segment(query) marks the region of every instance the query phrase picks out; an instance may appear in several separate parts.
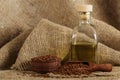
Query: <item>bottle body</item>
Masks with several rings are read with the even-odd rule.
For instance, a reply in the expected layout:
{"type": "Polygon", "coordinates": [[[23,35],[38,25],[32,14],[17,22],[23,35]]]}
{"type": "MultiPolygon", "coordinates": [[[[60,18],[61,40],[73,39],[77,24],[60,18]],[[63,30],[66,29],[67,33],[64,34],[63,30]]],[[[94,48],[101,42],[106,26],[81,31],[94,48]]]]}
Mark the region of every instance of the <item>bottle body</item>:
{"type": "Polygon", "coordinates": [[[72,61],[79,61],[88,62],[92,62],[96,63],[96,58],[95,60],[96,56],[96,44],[87,42],[80,42],[76,44],[72,44],[72,53],[71,57],[72,61]]]}
{"type": "Polygon", "coordinates": [[[80,20],[80,22],[79,26],[75,27],[72,37],[72,41],[71,50],[72,48],[71,57],[71,61],[81,61],[88,62],[92,62],[96,63],[97,61],[96,53],[97,47],[97,36],[96,32],[94,28],[90,23],[90,13],[82,13],[80,14],[84,16],[80,16],[83,18],[80,20]]]}

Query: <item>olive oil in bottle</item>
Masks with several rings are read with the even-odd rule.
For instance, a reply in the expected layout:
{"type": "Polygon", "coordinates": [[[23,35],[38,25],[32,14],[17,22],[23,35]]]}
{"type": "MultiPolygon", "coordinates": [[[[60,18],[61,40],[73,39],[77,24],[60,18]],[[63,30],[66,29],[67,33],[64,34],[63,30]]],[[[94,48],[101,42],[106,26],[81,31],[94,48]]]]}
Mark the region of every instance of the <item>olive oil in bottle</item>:
{"type": "Polygon", "coordinates": [[[72,50],[71,59],[75,61],[82,61],[87,62],[85,61],[93,62],[97,62],[95,61],[96,47],[97,45],[93,43],[85,42],[80,42],[82,43],[72,44],[72,50]]]}
{"type": "Polygon", "coordinates": [[[79,25],[75,27],[73,32],[72,39],[72,45],[71,50],[72,48],[71,57],[71,61],[80,61],[95,62],[93,63],[97,62],[98,64],[98,61],[96,61],[96,57],[97,43],[97,35],[93,25],[91,25],[90,21],[90,17],[92,10],[92,5],[80,5],[78,6],[77,7],[77,12],[78,10],[80,20],[79,21],[79,25]]]}

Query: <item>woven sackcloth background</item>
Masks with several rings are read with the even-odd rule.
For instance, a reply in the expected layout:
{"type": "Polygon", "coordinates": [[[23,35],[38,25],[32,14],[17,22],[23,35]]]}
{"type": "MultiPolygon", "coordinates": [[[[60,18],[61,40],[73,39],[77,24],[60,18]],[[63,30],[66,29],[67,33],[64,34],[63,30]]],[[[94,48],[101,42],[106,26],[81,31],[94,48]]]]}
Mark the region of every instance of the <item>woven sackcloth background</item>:
{"type": "Polygon", "coordinates": [[[75,75],[70,76],[58,75],[49,74],[50,77],[48,78],[38,77],[40,76],[34,77],[34,75],[35,73],[30,72],[26,71],[22,71],[10,70],[1,70],[0,73],[0,80],[119,80],[120,78],[120,70],[119,72],[120,68],[120,67],[114,67],[112,72],[106,73],[108,72],[104,73],[102,72],[96,73],[92,73],[91,76],[83,76],[85,75],[79,76],[73,76],[75,75]]]}
{"type": "MultiPolygon", "coordinates": [[[[84,3],[88,3],[93,4],[94,8],[91,20],[91,22],[96,30],[98,35],[98,49],[97,53],[99,53],[99,56],[101,63],[109,63],[113,64],[113,71],[109,73],[100,72],[94,73],[90,76],[85,77],[81,80],[119,80],[120,72],[120,39],[120,0],[83,0],[86,1],[80,0],[0,0],[0,80],[33,80],[52,79],[54,78],[46,78],[36,77],[30,76],[29,72],[25,72],[24,70],[29,70],[30,66],[29,60],[33,57],[38,56],[46,54],[51,54],[49,53],[56,55],[60,52],[62,56],[67,56],[70,50],[70,41],[72,32],[74,27],[78,25],[78,16],[77,11],[76,11],[74,6],[78,4],[84,3]],[[15,70],[10,70],[13,69],[15,70]]],[[[72,80],[81,78],[81,76],[68,76],[56,75],[50,74],[51,77],[58,77],[54,79],[58,79],[64,77],[65,80],[70,79],[72,80]],[[78,78],[73,78],[76,77],[78,78]]],[[[89,37],[83,34],[80,39],[87,39],[91,40],[89,37]]]]}

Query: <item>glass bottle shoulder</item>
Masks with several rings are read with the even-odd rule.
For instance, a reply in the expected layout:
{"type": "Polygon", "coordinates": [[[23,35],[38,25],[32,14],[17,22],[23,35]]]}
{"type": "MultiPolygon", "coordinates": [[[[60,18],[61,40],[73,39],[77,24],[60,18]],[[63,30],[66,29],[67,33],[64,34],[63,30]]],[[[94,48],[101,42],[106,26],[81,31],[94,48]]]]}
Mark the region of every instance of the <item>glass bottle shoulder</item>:
{"type": "Polygon", "coordinates": [[[75,33],[76,31],[79,32],[85,32],[83,31],[90,32],[88,31],[95,33],[96,33],[96,30],[95,30],[93,25],[89,24],[81,24],[77,26],[74,28],[75,33]]]}
{"type": "Polygon", "coordinates": [[[95,30],[93,25],[89,24],[79,24],[81,25],[77,26],[74,28],[72,38],[77,39],[74,37],[78,37],[82,32],[82,34],[84,34],[92,39],[96,40],[94,41],[97,42],[97,35],[96,30],[95,30]],[[79,32],[80,34],[78,34],[79,32]]]}

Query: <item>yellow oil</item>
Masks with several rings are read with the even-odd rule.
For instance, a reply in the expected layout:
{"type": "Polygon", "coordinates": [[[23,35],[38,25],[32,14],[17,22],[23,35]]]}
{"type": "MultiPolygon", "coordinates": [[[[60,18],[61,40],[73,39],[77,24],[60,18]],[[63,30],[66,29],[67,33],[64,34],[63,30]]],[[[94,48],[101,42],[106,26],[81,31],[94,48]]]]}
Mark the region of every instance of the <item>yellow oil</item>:
{"type": "Polygon", "coordinates": [[[95,58],[96,53],[96,49],[97,45],[93,43],[85,42],[80,42],[82,43],[72,44],[71,60],[74,61],[85,61],[86,62],[87,61],[96,63],[96,56],[95,58]]]}

